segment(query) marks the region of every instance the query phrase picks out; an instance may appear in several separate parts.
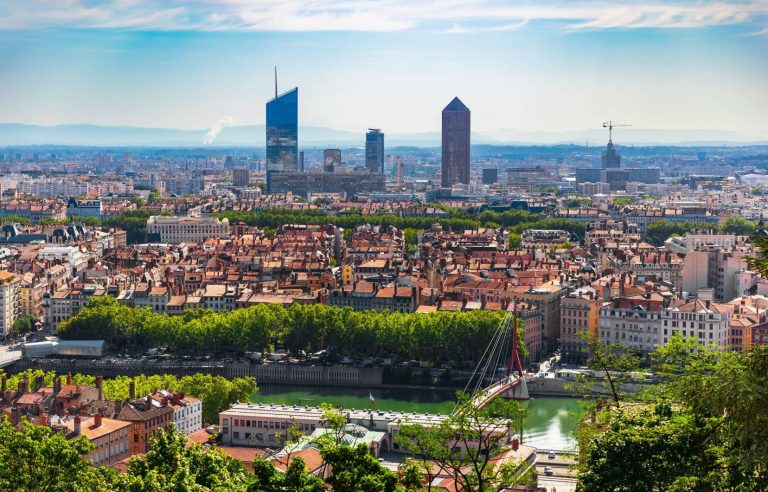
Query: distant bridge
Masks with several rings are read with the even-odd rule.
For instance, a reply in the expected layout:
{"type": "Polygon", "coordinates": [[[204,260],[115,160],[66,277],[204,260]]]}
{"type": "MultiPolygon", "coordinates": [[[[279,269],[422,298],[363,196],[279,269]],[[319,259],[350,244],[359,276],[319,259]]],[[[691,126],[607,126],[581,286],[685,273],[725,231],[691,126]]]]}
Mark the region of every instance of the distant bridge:
{"type": "Polygon", "coordinates": [[[463,391],[472,396],[472,405],[478,408],[483,408],[491,401],[498,396],[514,399],[528,399],[529,395],[518,352],[518,320],[514,311],[508,311],[504,319],[498,327],[466,386],[463,391]]]}

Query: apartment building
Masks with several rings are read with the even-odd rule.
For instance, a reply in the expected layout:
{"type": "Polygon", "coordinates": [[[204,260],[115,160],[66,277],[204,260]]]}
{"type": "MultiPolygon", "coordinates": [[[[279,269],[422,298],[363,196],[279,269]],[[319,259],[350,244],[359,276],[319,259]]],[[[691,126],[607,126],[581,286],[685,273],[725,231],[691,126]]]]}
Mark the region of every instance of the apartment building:
{"type": "Polygon", "coordinates": [[[202,408],[202,400],[185,394],[184,392],[173,392],[166,390],[160,390],[149,395],[162,406],[169,406],[174,409],[171,419],[177,430],[188,435],[201,429],[203,425],[202,408]]]}
{"type": "Polygon", "coordinates": [[[634,350],[642,356],[646,356],[656,348],[663,340],[661,333],[661,319],[664,306],[664,300],[657,292],[641,295],[619,297],[602,306],[599,312],[598,336],[602,342],[622,345],[634,350]]]}
{"type": "Polygon", "coordinates": [[[228,219],[220,220],[214,217],[190,217],[168,216],[151,216],[147,222],[147,234],[150,242],[174,243],[191,242],[195,243],[204,241],[211,238],[229,239],[230,231],[228,219]]]}
{"type": "Polygon", "coordinates": [[[15,273],[4,271],[0,271],[0,334],[3,338],[7,337],[11,334],[13,325],[16,320],[21,314],[22,305],[21,302],[21,280],[15,273]]]}
{"type": "Polygon", "coordinates": [[[732,315],[734,306],[696,299],[671,306],[662,312],[663,343],[667,342],[672,335],[679,334],[687,338],[693,337],[700,345],[707,345],[712,344],[721,349],[728,349],[732,315]]]}
{"type": "Polygon", "coordinates": [[[19,195],[28,195],[36,197],[49,198],[73,196],[83,196],[88,194],[90,187],[89,183],[81,180],[47,179],[38,179],[34,180],[22,181],[18,183],[16,188],[19,195]]]}
{"type": "Polygon", "coordinates": [[[59,424],[67,429],[68,437],[73,438],[84,436],[90,443],[94,445],[94,449],[84,456],[95,466],[111,465],[126,459],[132,455],[129,443],[129,432],[130,422],[103,417],[99,414],[94,415],[83,417],[79,416],[71,417],[52,417],[52,426],[59,424]]]}
{"type": "Polygon", "coordinates": [[[152,397],[148,396],[137,400],[133,399],[121,408],[118,418],[129,423],[129,442],[131,454],[144,453],[148,451],[150,439],[155,430],[164,429],[172,422],[172,418],[174,411],[174,407],[167,405],[163,406],[162,403],[155,400],[152,397]]]}
{"type": "Polygon", "coordinates": [[[586,361],[585,343],[580,334],[585,333],[597,337],[598,331],[600,309],[603,303],[596,289],[590,286],[586,286],[577,289],[561,298],[560,345],[563,362],[582,364],[586,361]]]}

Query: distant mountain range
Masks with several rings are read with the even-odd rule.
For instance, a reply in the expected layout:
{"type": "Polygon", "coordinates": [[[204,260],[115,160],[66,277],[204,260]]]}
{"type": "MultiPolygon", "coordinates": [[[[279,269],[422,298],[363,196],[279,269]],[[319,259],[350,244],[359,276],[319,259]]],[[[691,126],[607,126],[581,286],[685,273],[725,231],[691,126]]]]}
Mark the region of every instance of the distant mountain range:
{"type": "MultiPolygon", "coordinates": [[[[141,146],[203,147],[203,137],[209,129],[193,130],[76,124],[48,126],[8,123],[0,125],[0,146],[27,145],[141,146]]],[[[750,135],[721,130],[660,130],[632,128],[616,131],[614,141],[621,145],[763,145],[768,144],[768,135],[750,135]]],[[[564,132],[531,132],[512,130],[472,133],[472,144],[571,144],[597,146],[603,146],[607,138],[606,131],[602,129],[564,132]]],[[[363,146],[365,129],[355,132],[315,126],[301,126],[299,130],[299,142],[302,147],[325,146],[363,146]]],[[[265,146],[265,125],[260,125],[225,127],[211,145],[223,147],[239,146],[256,147],[265,146]]],[[[387,146],[440,146],[441,139],[440,132],[428,132],[407,134],[389,133],[385,130],[387,146]]]]}

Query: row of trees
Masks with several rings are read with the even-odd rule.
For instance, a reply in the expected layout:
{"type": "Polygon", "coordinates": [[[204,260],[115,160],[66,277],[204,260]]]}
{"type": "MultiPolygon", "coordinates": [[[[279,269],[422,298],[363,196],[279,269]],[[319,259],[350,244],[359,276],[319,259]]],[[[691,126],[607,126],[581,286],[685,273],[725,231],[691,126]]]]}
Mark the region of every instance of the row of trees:
{"type": "Polygon", "coordinates": [[[241,353],[245,351],[264,351],[281,344],[293,354],[317,352],[324,349],[337,354],[382,357],[392,356],[407,360],[415,359],[436,362],[477,361],[502,320],[504,313],[480,310],[464,312],[440,312],[424,314],[359,311],[316,304],[285,307],[275,304],[266,304],[219,313],[210,310],[188,311],[182,316],[165,316],[153,313],[149,308],[133,308],[121,305],[113,297],[95,298],[79,313],[63,323],[59,328],[60,336],[66,339],[104,339],[113,346],[166,347],[170,350],[209,354],[241,353]]]}
{"type": "Polygon", "coordinates": [[[95,448],[82,436],[71,441],[51,428],[24,423],[17,431],[5,418],[0,425],[0,461],[9,465],[0,467],[0,490],[159,492],[168,491],[293,492],[412,492],[432,490],[431,481],[437,475],[454,477],[460,489],[477,491],[498,490],[510,484],[530,484],[534,471],[531,463],[513,462],[495,463],[493,458],[512,448],[503,435],[490,432],[494,425],[500,428],[519,423],[526,413],[519,402],[496,399],[488,409],[477,410],[464,398],[462,407],[439,425],[427,428],[417,424],[403,425],[398,442],[414,454],[414,459],[405,462],[399,477],[384,467],[370,452],[365,443],[352,448],[343,442],[347,418],[323,404],[325,434],[307,441],[297,433],[290,432],[290,439],[284,443],[289,453],[280,460],[287,466],[284,472],[278,471],[272,461],[257,457],[252,461],[252,473],[241,463],[219,450],[211,439],[208,446],[187,443],[186,437],[171,425],[168,429],[154,432],[148,453],[131,457],[124,474],[111,467],[94,468],[84,457],[95,448]],[[319,450],[325,472],[310,476],[302,458],[292,454],[301,441],[319,450]]]}
{"type": "MultiPolygon", "coordinates": [[[[577,434],[581,456],[579,463],[579,490],[656,491],[739,491],[768,490],[768,382],[768,347],[758,346],[748,353],[724,352],[676,336],[652,355],[653,368],[662,381],[639,393],[627,393],[623,391],[632,371],[637,369],[639,360],[623,347],[605,345],[594,339],[588,341],[591,367],[605,376],[602,393],[584,392],[589,403],[581,420],[577,434]]],[[[594,380],[588,385],[594,390],[594,380]]]]}
{"type": "Polygon", "coordinates": [[[655,245],[662,245],[667,238],[674,236],[682,236],[693,230],[712,230],[717,233],[743,235],[751,235],[756,231],[758,224],[740,217],[731,217],[721,224],[702,223],[694,222],[673,222],[666,220],[655,221],[647,225],[646,230],[646,236],[649,241],[655,245]]]}
{"type": "Polygon", "coordinates": [[[315,224],[331,224],[349,229],[366,224],[397,227],[401,229],[427,230],[436,222],[453,231],[479,228],[503,226],[518,234],[526,229],[561,229],[577,235],[580,239],[584,237],[585,225],[578,221],[570,219],[546,218],[540,215],[520,210],[511,210],[499,213],[488,210],[475,214],[464,213],[447,218],[425,217],[400,217],[392,214],[378,215],[366,215],[354,214],[331,215],[319,210],[295,210],[280,208],[272,208],[255,211],[227,211],[216,214],[220,218],[226,218],[233,222],[243,222],[249,225],[265,228],[276,228],[283,224],[290,223],[315,224]]]}
{"type": "MultiPolygon", "coordinates": [[[[166,389],[186,394],[203,399],[203,418],[205,422],[218,423],[218,414],[228,408],[237,401],[248,401],[257,389],[256,380],[250,377],[241,377],[230,380],[224,377],[205,374],[196,374],[181,377],[170,375],[159,375],[130,377],[124,376],[103,379],[104,397],[109,400],[126,400],[129,396],[130,382],[134,383],[136,396],[147,395],[158,389],[166,389]]],[[[7,381],[8,387],[15,388],[24,379],[31,383],[42,375],[46,386],[53,386],[54,378],[61,376],[52,371],[33,370],[31,369],[9,376],[7,381]]],[[[94,386],[96,382],[95,376],[79,374],[72,375],[74,384],[94,386]]]]}

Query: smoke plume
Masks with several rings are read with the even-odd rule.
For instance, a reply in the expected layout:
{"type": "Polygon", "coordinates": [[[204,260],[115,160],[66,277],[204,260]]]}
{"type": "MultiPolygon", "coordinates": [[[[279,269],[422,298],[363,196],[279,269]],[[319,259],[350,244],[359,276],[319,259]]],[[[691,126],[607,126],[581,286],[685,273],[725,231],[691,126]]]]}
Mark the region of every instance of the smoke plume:
{"type": "Polygon", "coordinates": [[[220,133],[224,127],[233,125],[234,121],[231,116],[227,116],[217,121],[208,131],[203,138],[203,144],[208,145],[213,143],[220,133]]]}

